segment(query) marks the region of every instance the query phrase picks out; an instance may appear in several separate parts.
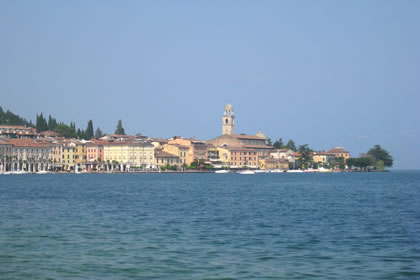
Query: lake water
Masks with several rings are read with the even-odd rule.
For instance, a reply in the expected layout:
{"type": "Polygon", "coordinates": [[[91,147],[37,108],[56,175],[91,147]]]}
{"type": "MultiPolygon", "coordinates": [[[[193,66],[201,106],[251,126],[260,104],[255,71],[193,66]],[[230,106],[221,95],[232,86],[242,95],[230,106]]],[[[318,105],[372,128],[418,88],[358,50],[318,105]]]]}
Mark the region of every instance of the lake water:
{"type": "Polygon", "coordinates": [[[266,174],[247,175],[229,174],[142,174],[0,175],[0,279],[420,279],[420,171],[394,171],[387,173],[266,174]]]}

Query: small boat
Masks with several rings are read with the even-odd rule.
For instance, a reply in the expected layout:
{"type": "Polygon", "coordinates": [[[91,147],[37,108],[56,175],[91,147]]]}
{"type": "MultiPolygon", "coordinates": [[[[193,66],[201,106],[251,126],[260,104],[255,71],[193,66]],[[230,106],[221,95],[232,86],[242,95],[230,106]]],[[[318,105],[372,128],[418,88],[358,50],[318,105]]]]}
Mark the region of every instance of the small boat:
{"type": "Polygon", "coordinates": [[[251,170],[243,170],[245,171],[240,171],[239,174],[244,175],[251,175],[256,174],[256,172],[251,170]]]}
{"type": "Polygon", "coordinates": [[[288,170],[287,173],[302,173],[305,171],[299,170],[288,170]]]}
{"type": "Polygon", "coordinates": [[[51,173],[49,171],[42,170],[40,171],[39,171],[35,174],[46,174],[51,173]]]}
{"type": "Polygon", "coordinates": [[[228,170],[216,170],[215,173],[222,174],[230,173],[230,171],[228,170]]]}
{"type": "Polygon", "coordinates": [[[274,170],[271,170],[271,173],[282,173],[285,171],[278,169],[274,170]]]}

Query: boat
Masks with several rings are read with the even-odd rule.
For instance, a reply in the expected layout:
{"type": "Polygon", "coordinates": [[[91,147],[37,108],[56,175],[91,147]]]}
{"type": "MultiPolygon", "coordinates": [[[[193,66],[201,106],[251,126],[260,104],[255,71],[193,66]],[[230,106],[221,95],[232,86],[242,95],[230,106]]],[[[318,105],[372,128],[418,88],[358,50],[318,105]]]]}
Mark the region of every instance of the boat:
{"type": "Polygon", "coordinates": [[[47,174],[51,172],[45,170],[41,170],[41,171],[36,172],[36,174],[47,174]]]}
{"type": "Polygon", "coordinates": [[[271,173],[282,173],[285,171],[278,169],[274,170],[271,170],[271,173]]]}
{"type": "Polygon", "coordinates": [[[239,174],[244,175],[249,175],[256,174],[256,172],[251,170],[243,170],[245,171],[240,171],[239,174]]]}
{"type": "Polygon", "coordinates": [[[288,170],[287,173],[302,173],[305,171],[299,170],[288,170]]]}
{"type": "Polygon", "coordinates": [[[222,174],[230,173],[230,171],[228,170],[216,170],[215,173],[222,174]]]}

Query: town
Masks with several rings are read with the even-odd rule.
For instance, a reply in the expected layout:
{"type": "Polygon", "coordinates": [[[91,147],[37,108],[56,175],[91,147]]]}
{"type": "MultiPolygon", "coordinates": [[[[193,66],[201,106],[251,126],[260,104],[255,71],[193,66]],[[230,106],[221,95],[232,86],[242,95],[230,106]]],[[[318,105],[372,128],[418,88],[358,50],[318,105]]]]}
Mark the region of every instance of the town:
{"type": "Polygon", "coordinates": [[[384,170],[384,167],[392,166],[392,157],[378,145],[359,158],[352,158],[349,152],[342,147],[335,147],[326,151],[313,151],[303,144],[297,149],[292,141],[287,146],[277,141],[273,144],[263,132],[259,131],[255,135],[235,134],[235,117],[232,105],[228,104],[224,107],[222,119],[222,135],[209,140],[202,140],[177,136],[166,139],[148,137],[140,134],[134,135],[125,135],[121,122],[119,121],[116,133],[92,139],[83,139],[67,138],[57,132],[51,131],[38,131],[33,127],[10,125],[0,125],[0,172],[6,174],[63,172],[61,173],[120,172],[212,172],[227,173],[232,171],[263,172],[316,172],[363,171],[384,170]]]}

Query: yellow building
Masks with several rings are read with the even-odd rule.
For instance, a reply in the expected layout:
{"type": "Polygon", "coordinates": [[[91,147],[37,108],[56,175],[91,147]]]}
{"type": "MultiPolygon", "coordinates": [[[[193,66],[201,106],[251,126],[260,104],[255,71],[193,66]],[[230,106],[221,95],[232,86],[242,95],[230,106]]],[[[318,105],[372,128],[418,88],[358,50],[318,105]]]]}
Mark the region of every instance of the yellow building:
{"type": "Polygon", "coordinates": [[[156,167],[160,168],[166,166],[172,166],[177,165],[175,166],[180,166],[180,158],[176,155],[160,150],[156,150],[155,153],[156,167]]]}
{"type": "Polygon", "coordinates": [[[61,151],[62,158],[61,156],[61,162],[62,170],[67,171],[74,171],[76,166],[76,157],[77,153],[76,144],[74,143],[63,143],[61,151]]]}
{"type": "Polygon", "coordinates": [[[108,165],[108,168],[111,168],[111,165],[118,165],[121,170],[125,170],[125,168],[129,168],[133,166],[147,168],[153,168],[155,160],[154,155],[154,147],[151,143],[142,141],[132,141],[128,142],[122,141],[120,142],[116,142],[104,144],[104,163],[108,165]]]}
{"type": "Polygon", "coordinates": [[[76,163],[77,167],[83,169],[86,162],[87,156],[87,154],[86,143],[85,143],[79,141],[75,141],[77,142],[72,142],[75,144],[76,148],[76,163]]]}
{"type": "Polygon", "coordinates": [[[187,164],[187,159],[188,155],[189,147],[183,145],[177,144],[165,144],[161,147],[163,151],[179,157],[179,163],[180,165],[187,164]]]}
{"type": "Polygon", "coordinates": [[[333,154],[328,153],[324,152],[314,152],[312,156],[313,158],[313,162],[316,163],[323,163],[325,164],[330,162],[335,159],[335,155],[333,154]]]}
{"type": "Polygon", "coordinates": [[[220,147],[216,147],[217,150],[219,155],[219,159],[225,167],[230,165],[231,157],[231,153],[229,149],[224,148],[220,147]]]}

